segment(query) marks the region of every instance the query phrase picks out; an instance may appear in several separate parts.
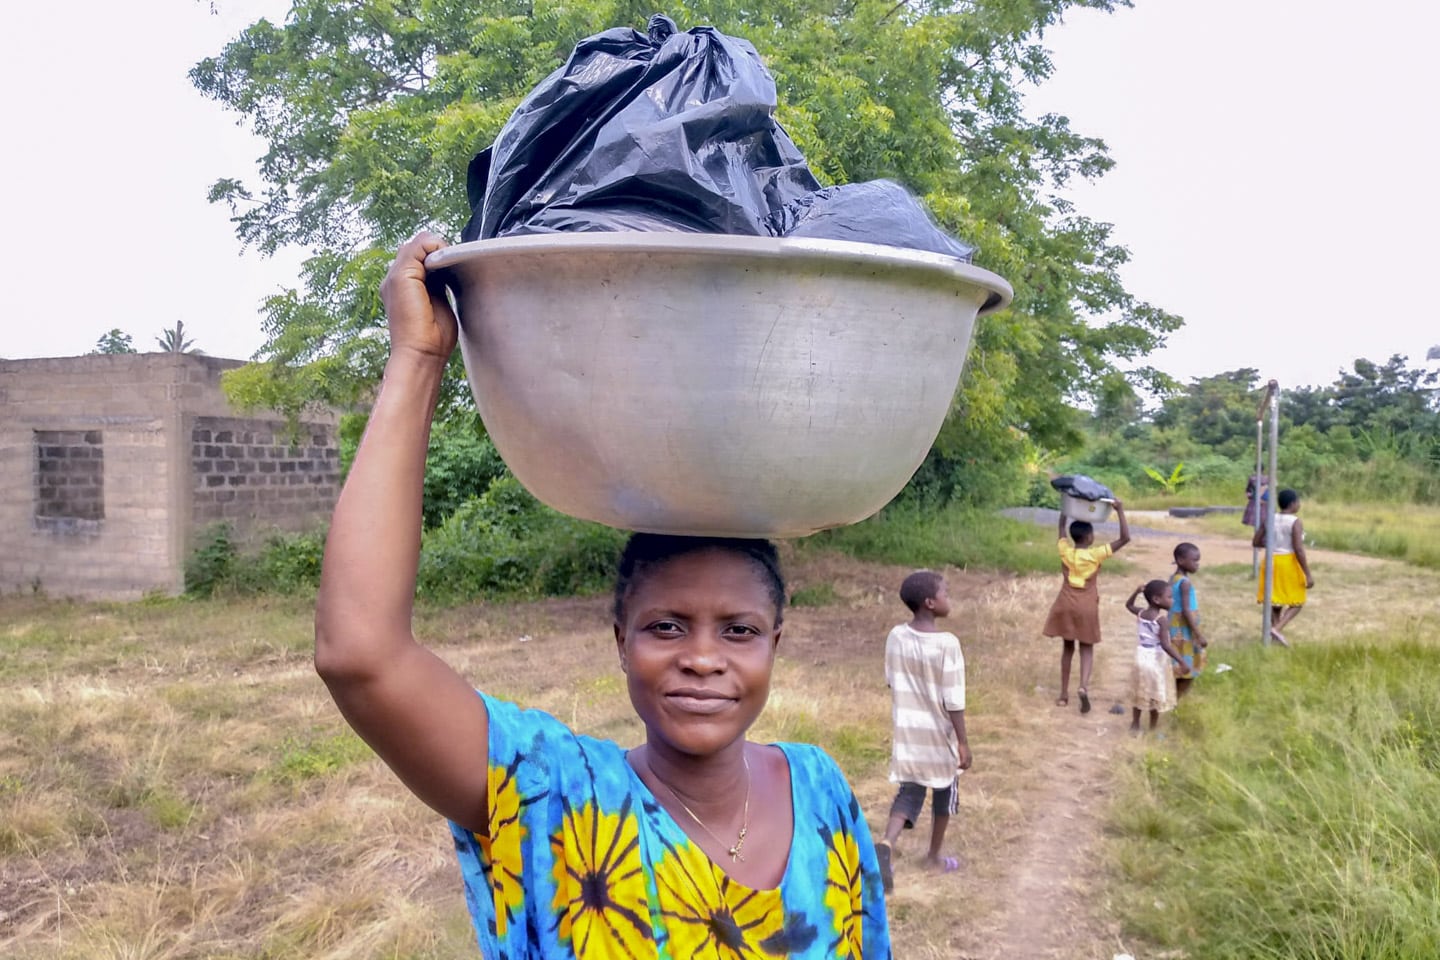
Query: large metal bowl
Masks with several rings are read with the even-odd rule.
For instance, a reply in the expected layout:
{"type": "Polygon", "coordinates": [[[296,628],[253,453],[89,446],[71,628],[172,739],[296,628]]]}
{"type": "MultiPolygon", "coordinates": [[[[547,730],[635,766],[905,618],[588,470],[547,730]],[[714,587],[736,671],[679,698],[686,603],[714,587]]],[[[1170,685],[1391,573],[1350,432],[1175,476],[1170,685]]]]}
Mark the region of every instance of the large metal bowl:
{"type": "Polygon", "coordinates": [[[860,521],[883,507],[913,476],[939,431],[956,389],[977,313],[1005,307],[1013,293],[1002,277],[948,257],[862,243],[662,233],[589,233],[505,238],[461,244],[432,253],[426,263],[455,291],[464,361],[481,416],[506,464],[537,498],[563,513],[630,530],[691,535],[794,537],[860,521]]]}

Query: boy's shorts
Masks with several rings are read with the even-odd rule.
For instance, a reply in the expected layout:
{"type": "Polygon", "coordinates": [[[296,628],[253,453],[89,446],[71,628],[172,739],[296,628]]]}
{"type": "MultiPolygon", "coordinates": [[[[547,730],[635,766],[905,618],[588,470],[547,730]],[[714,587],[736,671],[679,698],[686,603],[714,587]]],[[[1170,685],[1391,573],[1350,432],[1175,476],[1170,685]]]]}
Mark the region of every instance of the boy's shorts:
{"type": "MultiPolygon", "coordinates": [[[[912,829],[923,807],[927,787],[921,784],[909,782],[901,782],[891,808],[890,817],[900,815],[904,817],[904,829],[912,829]]],[[[932,788],[932,816],[954,816],[958,811],[958,776],[951,784],[942,788],[932,788]]]]}

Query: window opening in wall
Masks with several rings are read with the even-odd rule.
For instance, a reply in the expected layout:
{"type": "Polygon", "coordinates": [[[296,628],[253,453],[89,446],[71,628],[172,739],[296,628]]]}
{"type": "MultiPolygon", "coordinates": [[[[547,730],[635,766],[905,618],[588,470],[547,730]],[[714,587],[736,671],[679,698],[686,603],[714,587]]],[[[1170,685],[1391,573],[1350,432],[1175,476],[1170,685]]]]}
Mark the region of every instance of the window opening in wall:
{"type": "Polygon", "coordinates": [[[103,441],[101,430],[34,431],[35,465],[35,520],[37,527],[61,533],[97,532],[104,517],[104,474],[103,441]]]}

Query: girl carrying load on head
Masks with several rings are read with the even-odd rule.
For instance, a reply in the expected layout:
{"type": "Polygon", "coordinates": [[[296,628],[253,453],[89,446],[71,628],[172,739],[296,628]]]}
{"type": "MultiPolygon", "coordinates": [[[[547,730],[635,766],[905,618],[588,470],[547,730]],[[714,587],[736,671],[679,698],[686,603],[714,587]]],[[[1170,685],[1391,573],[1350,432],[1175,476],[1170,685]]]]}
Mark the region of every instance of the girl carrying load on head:
{"type": "Polygon", "coordinates": [[[1056,701],[1057,706],[1067,706],[1071,667],[1077,644],[1080,651],[1080,681],[1078,689],[1081,713],[1089,713],[1091,706],[1088,689],[1093,666],[1093,647],[1100,642],[1098,572],[1103,562],[1130,542],[1130,533],[1122,502],[1114,499],[1113,504],[1119,523],[1119,538],[1109,543],[1094,547],[1094,528],[1090,522],[1077,520],[1069,524],[1067,538],[1066,515],[1061,511],[1058,529],[1058,547],[1062,568],[1061,589],[1049,612],[1043,630],[1044,636],[1062,638],[1060,694],[1056,701]]]}

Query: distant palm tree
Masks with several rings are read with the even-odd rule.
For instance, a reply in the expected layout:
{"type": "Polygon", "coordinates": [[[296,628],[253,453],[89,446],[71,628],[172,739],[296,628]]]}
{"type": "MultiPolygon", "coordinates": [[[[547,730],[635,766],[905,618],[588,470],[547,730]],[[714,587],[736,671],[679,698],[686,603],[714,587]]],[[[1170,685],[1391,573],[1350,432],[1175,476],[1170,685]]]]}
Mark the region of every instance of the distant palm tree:
{"type": "Polygon", "coordinates": [[[203,351],[193,349],[194,341],[185,337],[183,331],[183,321],[178,321],[173,329],[169,328],[162,329],[162,335],[156,338],[158,345],[163,352],[178,353],[203,354],[203,351]]]}

